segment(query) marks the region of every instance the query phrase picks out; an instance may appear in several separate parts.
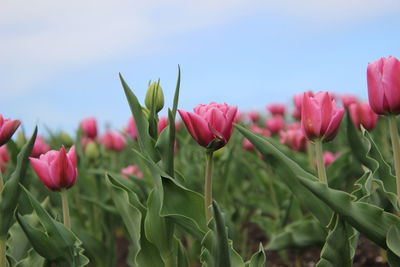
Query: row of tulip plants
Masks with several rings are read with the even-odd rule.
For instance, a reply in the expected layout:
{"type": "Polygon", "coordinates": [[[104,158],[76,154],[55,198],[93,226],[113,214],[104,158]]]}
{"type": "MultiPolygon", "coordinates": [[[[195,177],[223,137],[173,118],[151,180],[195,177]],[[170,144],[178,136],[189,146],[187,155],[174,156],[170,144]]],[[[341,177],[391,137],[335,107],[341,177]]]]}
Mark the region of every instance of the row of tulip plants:
{"type": "MultiPolygon", "coordinates": [[[[51,266],[116,266],[123,260],[130,266],[158,266],[259,267],[268,265],[268,253],[275,250],[290,266],[287,250],[295,251],[299,255],[311,247],[320,247],[320,259],[316,266],[351,266],[362,234],[381,248],[381,253],[390,266],[400,266],[400,148],[396,115],[400,114],[400,61],[390,56],[368,64],[367,73],[369,103],[359,101],[354,95],[338,96],[328,92],[307,92],[294,95],[294,113],[289,115],[286,106],[278,104],[267,106],[268,113],[256,112],[241,113],[235,106],[214,103],[196,106],[192,112],[178,109],[180,78],[179,72],[172,108],[168,109],[166,118],[157,115],[164,107],[164,95],[159,82],[150,83],[143,106],[120,74],[120,80],[132,113],[126,128],[120,131],[108,131],[99,136],[95,117],[82,121],[74,139],[64,132],[55,133],[48,130],[46,140],[36,130],[28,139],[22,129],[12,138],[21,122],[0,117],[0,267],[51,266]]],[[[296,266],[302,265],[297,257],[296,266]]]]}

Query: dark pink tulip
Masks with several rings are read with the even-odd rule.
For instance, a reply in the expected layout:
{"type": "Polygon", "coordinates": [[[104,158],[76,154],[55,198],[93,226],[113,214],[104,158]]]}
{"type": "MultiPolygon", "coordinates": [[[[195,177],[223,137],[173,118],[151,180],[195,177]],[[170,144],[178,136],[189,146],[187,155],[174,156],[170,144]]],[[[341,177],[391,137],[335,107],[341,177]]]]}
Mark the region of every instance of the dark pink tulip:
{"type": "Polygon", "coordinates": [[[101,141],[107,150],[120,151],[121,151],[124,149],[126,142],[124,137],[120,134],[116,132],[108,131],[101,137],[101,141]]]}
{"type": "Polygon", "coordinates": [[[277,133],[283,129],[285,125],[285,123],[282,116],[278,115],[272,117],[267,119],[265,123],[267,128],[274,134],[277,133]]]}
{"type": "Polygon", "coordinates": [[[400,61],[396,58],[391,56],[387,58],[382,57],[382,58],[372,63],[369,63],[367,69],[368,95],[369,99],[369,103],[374,112],[380,115],[391,114],[400,114],[400,61]]]}
{"type": "Polygon", "coordinates": [[[125,127],[125,132],[129,134],[132,138],[132,139],[137,140],[137,138],[136,125],[133,117],[131,116],[128,121],[128,124],[126,128],[125,127]]]}
{"type": "Polygon", "coordinates": [[[288,130],[292,130],[301,129],[301,123],[297,121],[295,122],[293,122],[289,124],[288,123],[286,127],[287,129],[288,130]]]}
{"type": "Polygon", "coordinates": [[[142,173],[137,165],[131,165],[124,168],[121,171],[121,176],[125,178],[128,178],[130,174],[131,175],[136,176],[138,178],[143,178],[143,173],[142,173]]]}
{"type": "Polygon", "coordinates": [[[49,151],[50,149],[50,147],[41,136],[38,136],[35,141],[32,152],[31,156],[35,158],[39,157],[40,155],[45,153],[49,151]]]}
{"type": "Polygon", "coordinates": [[[164,128],[165,129],[168,125],[168,118],[166,117],[161,117],[160,119],[159,117],[158,126],[158,133],[160,134],[164,128]]]}
{"type": "Polygon", "coordinates": [[[0,113],[0,146],[1,146],[8,142],[9,138],[10,140],[12,136],[21,123],[20,120],[3,119],[3,117],[0,113]]]}
{"type": "Polygon", "coordinates": [[[257,121],[258,121],[258,120],[260,116],[259,112],[257,111],[252,111],[247,114],[249,118],[253,123],[257,121]]]}
{"type": "Polygon", "coordinates": [[[274,115],[279,115],[283,116],[285,113],[286,108],[285,105],[276,103],[274,104],[269,104],[271,105],[267,106],[267,110],[273,115],[276,116],[274,115]]]}
{"type": "MultiPolygon", "coordinates": [[[[262,128],[254,124],[250,128],[250,130],[258,134],[260,134],[266,137],[270,137],[271,136],[271,132],[267,129],[262,128]]],[[[250,151],[254,150],[254,147],[252,143],[246,138],[245,138],[242,143],[242,147],[246,150],[250,151]]]]}
{"type": "Polygon", "coordinates": [[[293,130],[281,131],[280,134],[280,142],[285,145],[296,151],[304,151],[304,150],[306,146],[306,138],[303,133],[301,129],[291,129],[293,130]]]}
{"type": "Polygon", "coordinates": [[[343,105],[345,108],[349,108],[350,105],[356,103],[358,103],[359,102],[357,97],[353,95],[347,94],[346,95],[342,95],[341,98],[341,102],[342,100],[343,105]]]}
{"type": "Polygon", "coordinates": [[[178,110],[181,117],[192,137],[202,146],[214,150],[216,150],[224,146],[230,139],[233,129],[233,123],[236,118],[237,110],[237,106],[230,106],[226,104],[220,104],[213,102],[209,104],[200,104],[195,107],[193,112],[187,112],[182,110],[178,110]]]}
{"type": "MultiPolygon", "coordinates": [[[[301,118],[301,114],[303,99],[304,93],[300,93],[293,96],[293,101],[295,106],[295,110],[293,113],[293,117],[296,119],[300,120],[301,118]]],[[[308,91],[305,93],[309,96],[313,96],[314,95],[312,91],[308,91]]]]}
{"type": "Polygon", "coordinates": [[[246,138],[244,139],[243,140],[242,145],[243,149],[250,151],[253,151],[254,149],[254,145],[246,138]]]}
{"type": "Polygon", "coordinates": [[[360,129],[360,124],[366,129],[370,131],[371,130],[375,127],[378,119],[378,115],[373,111],[368,103],[355,103],[349,106],[349,108],[350,116],[355,126],[359,129],[360,129]]]}
{"type": "Polygon", "coordinates": [[[6,145],[2,145],[1,147],[0,145],[0,170],[3,174],[6,170],[6,166],[9,161],[9,157],[6,145]]]}
{"type": "Polygon", "coordinates": [[[321,139],[326,142],[332,140],[336,136],[339,126],[344,114],[344,107],[336,107],[335,101],[332,97],[328,92],[320,92],[312,96],[304,93],[302,108],[301,122],[304,135],[310,140],[321,139]]]}
{"type": "Polygon", "coordinates": [[[338,155],[332,153],[328,151],[323,153],[323,157],[324,165],[327,166],[331,164],[335,161],[338,156],[338,155]]]}
{"type": "Polygon", "coordinates": [[[81,128],[83,132],[84,135],[89,138],[93,139],[97,137],[97,123],[95,118],[92,117],[84,119],[81,123],[81,128]]]}
{"type": "Polygon", "coordinates": [[[67,189],[73,186],[77,178],[76,157],[75,147],[73,145],[67,154],[63,145],[60,151],[52,150],[40,156],[39,159],[31,157],[30,158],[31,165],[41,181],[47,188],[53,191],[59,191],[64,188],[67,189]]]}

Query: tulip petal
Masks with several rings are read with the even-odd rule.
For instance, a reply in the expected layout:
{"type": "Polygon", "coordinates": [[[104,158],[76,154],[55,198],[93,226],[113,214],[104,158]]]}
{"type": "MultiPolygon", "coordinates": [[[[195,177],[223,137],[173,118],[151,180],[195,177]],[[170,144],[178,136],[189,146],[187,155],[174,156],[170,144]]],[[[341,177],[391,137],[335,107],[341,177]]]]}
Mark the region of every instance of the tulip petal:
{"type": "Polygon", "coordinates": [[[214,140],[214,136],[211,132],[209,128],[208,124],[203,118],[198,115],[194,113],[188,112],[188,116],[190,119],[192,123],[194,132],[197,137],[196,141],[201,145],[207,147],[209,143],[213,140],[214,140]]]}
{"type": "Polygon", "coordinates": [[[384,92],[385,98],[388,104],[390,111],[395,114],[400,114],[400,61],[393,57],[389,57],[386,61],[383,67],[382,83],[384,88],[384,92]]]}
{"type": "Polygon", "coordinates": [[[67,154],[68,157],[73,165],[74,166],[76,166],[77,157],[76,154],[75,146],[72,146],[67,154]]]}
{"type": "Polygon", "coordinates": [[[192,122],[188,114],[188,112],[182,110],[178,110],[179,113],[189,132],[196,141],[198,138],[195,131],[194,131],[193,127],[192,122]]]}
{"type": "Polygon", "coordinates": [[[376,113],[381,115],[385,114],[384,105],[384,88],[382,82],[383,63],[384,58],[382,58],[375,62],[368,64],[367,71],[368,96],[371,107],[376,113]]]}
{"type": "Polygon", "coordinates": [[[31,157],[29,159],[34,170],[37,175],[44,185],[49,189],[53,191],[57,190],[58,188],[57,183],[56,185],[50,174],[49,167],[45,162],[35,158],[31,157]]]}
{"type": "Polygon", "coordinates": [[[303,133],[311,140],[317,137],[320,137],[321,121],[321,114],[318,106],[315,100],[313,100],[313,97],[309,96],[304,93],[302,107],[301,123],[302,125],[303,133]]]}
{"type": "Polygon", "coordinates": [[[324,134],[324,139],[325,141],[329,141],[333,139],[336,135],[339,129],[339,126],[344,115],[344,108],[342,107],[340,108],[338,108],[334,111],[332,116],[330,120],[330,123],[325,133],[324,134]]]}

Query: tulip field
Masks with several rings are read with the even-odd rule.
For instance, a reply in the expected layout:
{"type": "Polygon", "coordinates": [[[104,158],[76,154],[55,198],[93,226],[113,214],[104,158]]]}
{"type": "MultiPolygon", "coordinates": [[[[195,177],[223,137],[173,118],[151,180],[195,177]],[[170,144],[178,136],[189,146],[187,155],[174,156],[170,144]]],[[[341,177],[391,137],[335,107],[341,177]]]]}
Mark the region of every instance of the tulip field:
{"type": "Polygon", "coordinates": [[[265,110],[244,110],[226,103],[199,104],[191,110],[179,109],[179,97],[181,74],[179,69],[174,96],[165,96],[160,82],[151,83],[146,89],[131,88],[120,73],[121,88],[127,97],[120,102],[129,105],[132,115],[124,126],[100,133],[96,117],[82,119],[74,135],[35,128],[33,132],[23,131],[24,119],[0,117],[0,267],[65,266],[207,267],[315,266],[322,267],[375,266],[400,266],[400,148],[397,116],[400,112],[400,61],[391,56],[365,65],[368,102],[351,95],[339,95],[334,92],[298,92],[290,105],[268,104],[265,110]],[[145,99],[136,98],[136,90],[147,90],[145,99]],[[164,97],[173,99],[173,107],[164,107],[164,97]]]}

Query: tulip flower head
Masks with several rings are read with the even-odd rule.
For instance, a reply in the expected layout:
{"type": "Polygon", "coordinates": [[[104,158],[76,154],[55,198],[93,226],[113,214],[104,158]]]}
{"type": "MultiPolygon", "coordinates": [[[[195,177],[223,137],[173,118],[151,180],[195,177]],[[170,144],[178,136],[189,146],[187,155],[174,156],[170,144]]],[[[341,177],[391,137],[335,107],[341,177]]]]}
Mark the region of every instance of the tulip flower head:
{"type": "Polygon", "coordinates": [[[120,151],[121,151],[124,149],[126,142],[124,137],[120,134],[116,132],[108,131],[101,137],[101,141],[107,150],[120,151]]]}
{"type": "Polygon", "coordinates": [[[247,115],[250,120],[254,123],[254,122],[258,121],[258,120],[260,116],[259,112],[257,111],[250,111],[247,115]]]}
{"type": "Polygon", "coordinates": [[[82,121],[81,124],[81,128],[83,132],[84,135],[89,138],[93,139],[97,137],[97,123],[95,118],[91,117],[92,118],[87,118],[82,121]]]}
{"type": "Polygon", "coordinates": [[[324,165],[327,166],[331,164],[336,160],[338,156],[337,154],[333,154],[332,152],[326,151],[328,152],[324,152],[323,157],[324,165]]]}
{"type": "Polygon", "coordinates": [[[304,92],[303,99],[301,121],[303,133],[309,140],[313,141],[316,139],[320,139],[324,142],[327,142],[331,140],[335,137],[337,133],[342,119],[344,114],[344,107],[337,107],[335,101],[331,95],[327,92],[319,92],[313,96],[304,92]]]}
{"type": "Polygon", "coordinates": [[[128,124],[126,128],[125,127],[125,132],[131,136],[133,138],[131,139],[137,140],[138,136],[137,138],[136,125],[133,117],[131,116],[128,121],[128,124]]]}
{"type": "Polygon", "coordinates": [[[353,95],[347,94],[346,95],[342,95],[341,98],[341,102],[342,100],[343,105],[345,108],[349,108],[350,105],[356,103],[358,103],[359,102],[357,97],[353,95]]]}
{"type": "Polygon", "coordinates": [[[4,119],[2,115],[0,113],[0,146],[1,146],[8,142],[9,138],[10,140],[12,136],[21,123],[20,120],[18,120],[4,119]]]}
{"type": "Polygon", "coordinates": [[[209,104],[200,104],[195,107],[193,112],[187,112],[182,110],[178,110],[181,117],[192,137],[202,146],[212,151],[214,151],[226,145],[230,138],[233,130],[233,123],[236,118],[237,110],[237,106],[230,106],[226,104],[220,104],[213,102],[209,104]]]}
{"type": "Polygon", "coordinates": [[[267,119],[265,123],[267,128],[274,134],[277,133],[283,129],[285,125],[285,123],[282,117],[283,116],[277,115],[267,119]]]}
{"type": "Polygon", "coordinates": [[[355,103],[349,106],[349,108],[350,116],[353,122],[357,129],[360,129],[360,125],[361,125],[366,129],[369,131],[375,128],[378,119],[378,115],[373,111],[368,103],[355,103]]]}
{"type": "Polygon", "coordinates": [[[6,145],[2,145],[1,147],[0,145],[0,170],[3,174],[6,170],[6,166],[9,161],[9,157],[6,145]]]}
{"type": "Polygon", "coordinates": [[[396,58],[391,56],[387,58],[382,58],[372,63],[369,63],[367,69],[368,96],[370,105],[374,112],[380,115],[393,114],[397,115],[400,114],[400,61],[396,58]]]}
{"type": "Polygon", "coordinates": [[[285,145],[296,151],[304,151],[304,150],[306,146],[306,138],[303,133],[301,129],[291,129],[293,130],[281,131],[280,134],[280,142],[285,145]]]}
{"type": "Polygon", "coordinates": [[[286,108],[285,105],[276,103],[274,104],[270,104],[272,105],[267,106],[267,110],[274,116],[277,115],[281,115],[282,117],[285,113],[286,108]]]}
{"type": "Polygon", "coordinates": [[[31,156],[35,158],[39,157],[40,155],[45,153],[49,151],[50,150],[50,146],[46,143],[43,137],[39,136],[35,139],[35,141],[32,152],[31,156]]]}
{"type": "Polygon", "coordinates": [[[121,171],[121,176],[125,178],[128,178],[130,174],[131,175],[136,176],[138,178],[143,178],[143,173],[142,173],[137,165],[131,165],[124,168],[121,171]]]}
{"type": "Polygon", "coordinates": [[[51,150],[46,153],[41,155],[38,159],[31,157],[29,158],[32,166],[35,172],[44,185],[50,190],[55,191],[59,191],[62,189],[67,189],[73,186],[76,181],[77,175],[76,161],[77,159],[74,145],[71,148],[67,154],[63,145],[60,151],[51,150]]]}
{"type": "Polygon", "coordinates": [[[166,117],[160,117],[158,123],[158,133],[160,134],[164,128],[165,129],[168,125],[168,118],[166,117]]]}
{"type": "MultiPolygon", "coordinates": [[[[301,118],[303,99],[304,93],[300,93],[293,96],[293,101],[295,106],[295,110],[293,113],[293,117],[296,119],[300,120],[301,118]]],[[[312,96],[314,95],[312,91],[309,91],[305,92],[307,96],[312,96]]]]}

